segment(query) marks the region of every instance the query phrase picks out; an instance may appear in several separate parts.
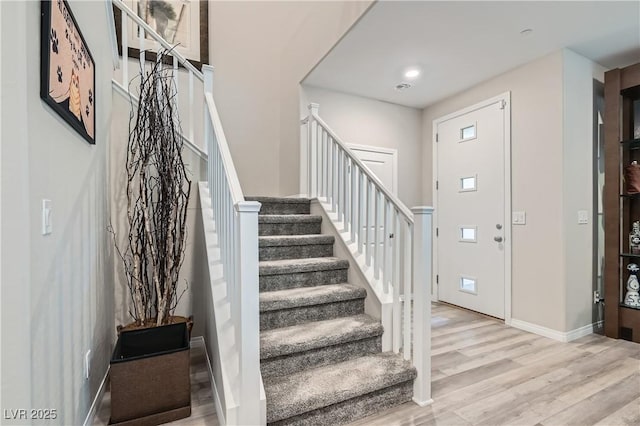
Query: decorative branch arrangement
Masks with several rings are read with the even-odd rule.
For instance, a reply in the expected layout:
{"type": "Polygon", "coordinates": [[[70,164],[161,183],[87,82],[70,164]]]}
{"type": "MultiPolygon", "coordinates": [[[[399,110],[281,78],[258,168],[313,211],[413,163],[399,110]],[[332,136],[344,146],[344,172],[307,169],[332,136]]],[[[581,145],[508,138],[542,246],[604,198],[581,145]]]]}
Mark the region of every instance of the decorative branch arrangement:
{"type": "Polygon", "coordinates": [[[129,312],[139,327],[168,324],[180,298],[177,292],[179,270],[184,259],[187,208],[191,187],[182,157],[183,141],[181,135],[173,70],[163,65],[170,51],[159,51],[157,60],[149,71],[140,70],[139,103],[131,106],[126,166],[127,182],[126,186],[128,234],[126,250],[118,253],[122,259],[132,302],[132,308],[129,312]]]}

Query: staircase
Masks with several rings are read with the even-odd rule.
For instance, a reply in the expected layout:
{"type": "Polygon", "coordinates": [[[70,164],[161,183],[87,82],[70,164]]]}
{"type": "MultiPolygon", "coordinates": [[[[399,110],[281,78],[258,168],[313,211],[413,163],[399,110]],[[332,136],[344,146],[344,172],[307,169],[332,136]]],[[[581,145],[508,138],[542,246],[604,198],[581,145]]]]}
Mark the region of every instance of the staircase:
{"type": "Polygon", "coordinates": [[[381,352],[382,324],[364,313],[365,289],[348,284],[349,261],[333,257],[334,237],[321,234],[321,217],[310,215],[310,199],[246,197],[262,204],[259,218],[260,362],[267,402],[267,423],[275,425],[307,425],[344,424],[412,399],[416,369],[398,354],[381,352]]]}

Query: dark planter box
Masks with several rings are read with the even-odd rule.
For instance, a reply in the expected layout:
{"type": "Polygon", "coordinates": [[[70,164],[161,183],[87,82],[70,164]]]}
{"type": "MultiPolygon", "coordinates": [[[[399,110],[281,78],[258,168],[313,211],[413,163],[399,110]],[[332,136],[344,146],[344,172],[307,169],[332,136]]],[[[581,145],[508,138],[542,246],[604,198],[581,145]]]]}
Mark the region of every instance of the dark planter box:
{"type": "Polygon", "coordinates": [[[125,426],[150,426],[168,422],[190,416],[191,412],[190,371],[190,350],[188,329],[186,322],[158,327],[121,332],[110,362],[111,412],[110,424],[125,426]]]}

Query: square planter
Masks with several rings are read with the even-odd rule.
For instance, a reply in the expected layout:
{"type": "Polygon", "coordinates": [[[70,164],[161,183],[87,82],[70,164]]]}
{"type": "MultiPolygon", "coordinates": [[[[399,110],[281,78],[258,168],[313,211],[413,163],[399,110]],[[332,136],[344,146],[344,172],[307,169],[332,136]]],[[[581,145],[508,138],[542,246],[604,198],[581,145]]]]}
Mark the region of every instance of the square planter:
{"type": "Polygon", "coordinates": [[[190,416],[191,412],[190,371],[190,352],[189,335],[186,322],[164,326],[121,332],[110,362],[111,410],[110,425],[135,426],[157,425],[190,416]]]}

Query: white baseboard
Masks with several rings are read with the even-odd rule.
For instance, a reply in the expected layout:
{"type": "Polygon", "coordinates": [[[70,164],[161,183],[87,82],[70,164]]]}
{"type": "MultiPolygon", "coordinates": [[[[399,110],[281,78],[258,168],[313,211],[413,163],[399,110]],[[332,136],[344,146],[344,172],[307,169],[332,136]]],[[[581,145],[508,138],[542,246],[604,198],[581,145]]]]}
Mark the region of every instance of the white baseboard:
{"type": "Polygon", "coordinates": [[[215,381],[213,372],[211,367],[211,363],[205,342],[203,335],[191,338],[191,344],[196,343],[203,346],[204,351],[209,375],[210,383],[212,387],[212,392],[217,414],[218,420],[220,425],[227,425],[226,421],[222,407],[219,395],[215,381]]]}
{"type": "Polygon", "coordinates": [[[100,385],[88,412],[84,422],[82,426],[90,426],[94,423],[94,419],[97,413],[97,411],[104,397],[106,389],[106,385],[110,369],[110,366],[108,366],[100,385]]]}
{"type": "Polygon", "coordinates": [[[594,329],[598,329],[598,323],[589,324],[567,332],[563,332],[552,329],[517,319],[511,319],[510,325],[515,328],[536,334],[562,342],[569,342],[593,333],[594,329]]]}

